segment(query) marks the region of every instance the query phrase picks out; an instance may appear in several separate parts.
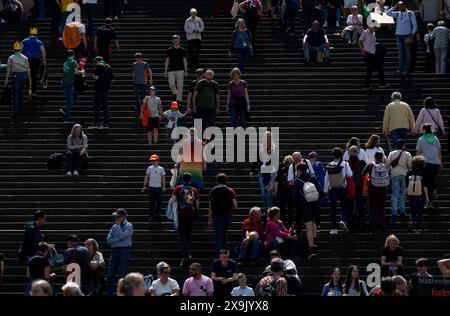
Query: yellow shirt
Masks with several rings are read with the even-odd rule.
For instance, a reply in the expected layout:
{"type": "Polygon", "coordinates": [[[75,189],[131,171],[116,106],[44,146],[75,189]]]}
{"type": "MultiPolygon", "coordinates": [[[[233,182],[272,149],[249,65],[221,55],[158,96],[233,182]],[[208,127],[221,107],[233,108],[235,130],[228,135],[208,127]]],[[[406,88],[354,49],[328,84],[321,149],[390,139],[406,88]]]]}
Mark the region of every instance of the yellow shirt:
{"type": "Polygon", "coordinates": [[[67,10],[67,6],[70,4],[76,2],[73,0],[60,0],[61,6],[61,12],[66,12],[67,10]]]}

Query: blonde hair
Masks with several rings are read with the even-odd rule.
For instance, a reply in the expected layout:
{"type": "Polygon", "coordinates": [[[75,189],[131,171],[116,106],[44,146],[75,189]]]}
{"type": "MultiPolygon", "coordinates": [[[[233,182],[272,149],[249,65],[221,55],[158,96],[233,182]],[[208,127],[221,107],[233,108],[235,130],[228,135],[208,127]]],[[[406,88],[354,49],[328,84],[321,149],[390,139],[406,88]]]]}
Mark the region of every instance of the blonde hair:
{"type": "Polygon", "coordinates": [[[286,163],[292,164],[294,160],[293,159],[292,155],[286,155],[283,160],[283,164],[288,164],[286,163]]]}
{"type": "Polygon", "coordinates": [[[244,19],[240,18],[239,18],[236,23],[235,26],[236,29],[239,29],[239,26],[242,25],[244,29],[246,28],[246,24],[244,19]]]}
{"type": "Polygon", "coordinates": [[[142,274],[138,273],[129,273],[123,278],[122,278],[118,281],[117,288],[117,292],[118,296],[133,296],[133,289],[141,284],[144,284],[144,279],[142,274]]]}
{"type": "Polygon", "coordinates": [[[389,241],[394,240],[396,242],[396,246],[399,246],[400,242],[397,236],[393,234],[389,235],[386,239],[385,243],[385,247],[388,247],[389,245],[389,241]]]}

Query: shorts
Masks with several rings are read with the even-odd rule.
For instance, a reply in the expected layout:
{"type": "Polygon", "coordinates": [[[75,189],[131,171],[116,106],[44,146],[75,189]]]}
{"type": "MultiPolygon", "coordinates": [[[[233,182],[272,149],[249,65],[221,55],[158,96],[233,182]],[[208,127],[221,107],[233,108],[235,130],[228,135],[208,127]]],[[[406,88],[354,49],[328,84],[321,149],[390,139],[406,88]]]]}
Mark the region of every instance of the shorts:
{"type": "Polygon", "coordinates": [[[159,127],[159,117],[153,118],[154,117],[149,117],[148,122],[147,130],[149,131],[153,131],[153,129],[158,129],[159,127]]]}
{"type": "Polygon", "coordinates": [[[319,201],[315,202],[306,203],[308,204],[304,206],[302,210],[302,217],[303,223],[305,223],[317,220],[318,219],[319,211],[319,201]]]}

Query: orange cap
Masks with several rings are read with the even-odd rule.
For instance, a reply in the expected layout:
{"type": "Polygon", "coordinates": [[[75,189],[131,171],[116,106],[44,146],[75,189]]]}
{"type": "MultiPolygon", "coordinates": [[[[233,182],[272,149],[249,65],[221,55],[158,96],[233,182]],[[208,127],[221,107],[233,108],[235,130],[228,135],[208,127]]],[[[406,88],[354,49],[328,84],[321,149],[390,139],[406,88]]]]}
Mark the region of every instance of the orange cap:
{"type": "Polygon", "coordinates": [[[177,101],[172,101],[171,104],[171,109],[178,109],[179,108],[178,103],[177,101]]]}
{"type": "Polygon", "coordinates": [[[150,161],[159,161],[159,156],[155,154],[151,155],[151,156],[149,160],[150,161]]]}

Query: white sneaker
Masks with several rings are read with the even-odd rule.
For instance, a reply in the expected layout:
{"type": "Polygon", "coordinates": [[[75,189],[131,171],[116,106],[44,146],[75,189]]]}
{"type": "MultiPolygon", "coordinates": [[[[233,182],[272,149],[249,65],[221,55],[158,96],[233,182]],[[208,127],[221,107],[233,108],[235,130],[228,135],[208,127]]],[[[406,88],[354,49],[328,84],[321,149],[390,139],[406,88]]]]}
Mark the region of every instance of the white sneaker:
{"type": "Polygon", "coordinates": [[[66,176],[72,176],[71,170],[70,172],[69,170],[66,174],[66,176]]]}
{"type": "Polygon", "coordinates": [[[74,171],[73,174],[73,176],[79,176],[79,175],[78,171],[74,171]]]}
{"type": "Polygon", "coordinates": [[[329,27],[328,26],[327,22],[324,22],[323,27],[325,28],[329,27]]]}
{"type": "Polygon", "coordinates": [[[330,232],[330,234],[334,234],[332,235],[337,234],[338,234],[338,233],[337,229],[332,229],[330,232]]]}
{"type": "Polygon", "coordinates": [[[336,22],[336,27],[340,27],[340,23],[338,22],[336,22]]]}

